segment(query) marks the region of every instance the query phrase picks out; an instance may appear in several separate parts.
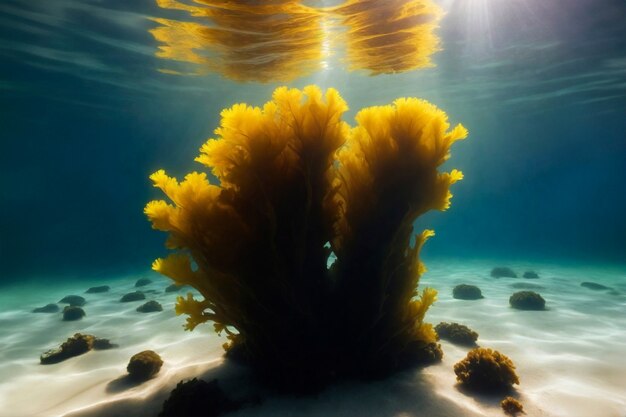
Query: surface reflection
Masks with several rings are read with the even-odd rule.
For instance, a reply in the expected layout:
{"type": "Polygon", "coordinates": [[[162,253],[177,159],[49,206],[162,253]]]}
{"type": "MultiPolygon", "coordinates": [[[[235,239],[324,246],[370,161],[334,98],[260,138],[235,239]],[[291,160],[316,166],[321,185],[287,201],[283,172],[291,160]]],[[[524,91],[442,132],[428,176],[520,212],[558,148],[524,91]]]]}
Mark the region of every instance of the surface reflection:
{"type": "Polygon", "coordinates": [[[217,72],[228,78],[239,81],[287,82],[327,67],[328,57],[338,50],[345,50],[343,61],[349,70],[365,70],[371,75],[402,72],[432,65],[429,57],[439,49],[439,39],[434,32],[442,15],[441,9],[429,0],[349,0],[335,7],[321,8],[306,6],[297,1],[233,1],[195,0],[193,4],[174,0],[156,0],[158,6],[164,9],[183,11],[189,15],[185,21],[160,17],[151,19],[159,25],[149,31],[159,43],[157,57],[181,63],[158,69],[162,72],[183,75],[205,75],[211,72],[217,72]],[[186,64],[193,64],[191,69],[186,64]]]}

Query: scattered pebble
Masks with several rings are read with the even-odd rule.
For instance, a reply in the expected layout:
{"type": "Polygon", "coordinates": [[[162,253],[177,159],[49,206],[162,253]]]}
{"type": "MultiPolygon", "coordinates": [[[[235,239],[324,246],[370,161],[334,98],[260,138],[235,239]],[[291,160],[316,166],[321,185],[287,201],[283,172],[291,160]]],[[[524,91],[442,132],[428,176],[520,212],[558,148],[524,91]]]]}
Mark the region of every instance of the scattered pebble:
{"type": "Polygon", "coordinates": [[[172,284],[165,289],[166,294],[167,293],[172,292],[177,292],[183,287],[182,285],[172,284]]]}
{"type": "Polygon", "coordinates": [[[599,284],[592,282],[584,282],[580,284],[581,286],[589,289],[598,291],[603,290],[611,290],[612,288],[599,284]]]}
{"type": "Polygon", "coordinates": [[[148,285],[152,283],[152,280],[151,280],[147,278],[141,278],[135,282],[135,287],[140,287],[148,285]]]}
{"type": "Polygon", "coordinates": [[[89,288],[86,292],[87,293],[102,293],[107,292],[110,290],[110,286],[106,285],[102,285],[104,286],[97,286],[89,288]]]}
{"type": "Polygon", "coordinates": [[[491,272],[491,276],[495,278],[500,278],[504,277],[517,278],[517,275],[511,268],[507,267],[494,267],[491,272]]]}
{"type": "Polygon", "coordinates": [[[82,297],[77,295],[68,295],[59,301],[59,303],[69,304],[71,306],[77,306],[81,307],[85,305],[86,304],[86,300],[82,297]]]}
{"type": "Polygon", "coordinates": [[[136,309],[136,311],[144,313],[154,312],[158,312],[163,311],[162,305],[156,301],[152,300],[151,300],[142,305],[136,309]]]}
{"type": "Polygon", "coordinates": [[[124,295],[120,300],[120,302],[128,302],[144,300],[145,298],[145,294],[139,291],[135,291],[124,295]]]}

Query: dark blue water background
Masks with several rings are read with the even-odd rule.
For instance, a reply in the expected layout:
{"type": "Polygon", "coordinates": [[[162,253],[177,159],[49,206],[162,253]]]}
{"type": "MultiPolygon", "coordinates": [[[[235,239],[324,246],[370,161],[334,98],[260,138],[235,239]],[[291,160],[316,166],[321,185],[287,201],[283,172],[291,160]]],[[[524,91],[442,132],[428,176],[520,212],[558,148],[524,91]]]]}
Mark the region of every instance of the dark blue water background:
{"type": "MultiPolygon", "coordinates": [[[[360,107],[388,102],[399,96],[422,96],[446,110],[453,123],[461,122],[471,130],[469,139],[455,146],[448,166],[463,169],[466,179],[454,187],[453,207],[447,212],[428,215],[418,225],[436,229],[437,235],[425,247],[425,257],[487,258],[626,263],[626,3],[622,0],[448,0],[441,3],[448,11],[439,31],[444,49],[435,56],[436,67],[403,74],[373,77],[347,71],[340,65],[289,84],[297,88],[311,83],[337,88],[350,105],[349,122],[360,107]]],[[[114,274],[147,269],[154,258],[165,254],[164,234],[153,231],[141,212],[146,202],[158,196],[147,176],[160,167],[180,176],[201,166],[193,162],[199,147],[217,125],[220,109],[240,101],[261,105],[279,84],[234,83],[216,74],[200,77],[179,77],[156,72],[164,63],[154,56],[157,44],[148,31],[156,24],[146,17],[173,15],[147,0],[66,0],[44,1],[2,0],[0,12],[0,282],[114,274]]]]}

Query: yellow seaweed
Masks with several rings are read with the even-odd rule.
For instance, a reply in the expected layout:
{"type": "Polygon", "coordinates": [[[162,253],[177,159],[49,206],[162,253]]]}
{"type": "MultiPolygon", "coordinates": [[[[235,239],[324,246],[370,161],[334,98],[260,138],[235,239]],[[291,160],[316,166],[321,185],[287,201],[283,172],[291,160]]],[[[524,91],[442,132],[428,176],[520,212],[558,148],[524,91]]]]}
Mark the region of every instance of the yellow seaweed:
{"type": "Polygon", "coordinates": [[[471,350],[464,359],[454,365],[454,370],[458,382],[471,389],[482,391],[487,391],[496,392],[509,390],[515,384],[519,384],[519,378],[515,371],[515,366],[511,359],[505,355],[495,350],[481,347],[478,347],[471,350]]]}
{"type": "Polygon", "coordinates": [[[505,414],[513,416],[517,416],[519,414],[525,414],[523,406],[521,402],[510,396],[506,396],[501,402],[500,405],[505,414]]]}
{"type": "Polygon", "coordinates": [[[463,177],[459,170],[441,174],[437,169],[449,156],[449,147],[468,133],[460,124],[451,130],[445,112],[418,98],[398,99],[392,105],[365,108],[356,115],[357,125],[352,128],[341,119],[349,107],[334,88],[323,93],[316,85],[300,90],[280,87],[262,108],[239,104],[224,110],[214,137],[204,143],[196,160],[212,172],[218,181],[211,185],[205,173],[189,173],[181,183],[160,170],[151,176],[154,186],[162,190],[170,201],[155,200],[146,205],[145,212],[154,228],[170,233],[166,246],[175,251],[166,258],[156,260],[152,268],[179,283],[195,287],[204,299],[196,300],[190,295],[178,299],[176,312],[188,315],[186,329],[191,330],[205,321],[214,321],[216,332],[227,331],[229,356],[240,357],[276,378],[295,385],[327,380],[332,375],[369,375],[392,370],[414,361],[441,358],[436,332],[424,320],[427,309],[436,299],[436,290],[427,288],[418,293],[419,276],[426,270],[418,255],[423,244],[433,233],[430,229],[414,236],[413,222],[429,209],[444,210],[449,207],[449,186],[463,177]],[[326,267],[331,249],[337,258],[332,267],[326,267]]]}

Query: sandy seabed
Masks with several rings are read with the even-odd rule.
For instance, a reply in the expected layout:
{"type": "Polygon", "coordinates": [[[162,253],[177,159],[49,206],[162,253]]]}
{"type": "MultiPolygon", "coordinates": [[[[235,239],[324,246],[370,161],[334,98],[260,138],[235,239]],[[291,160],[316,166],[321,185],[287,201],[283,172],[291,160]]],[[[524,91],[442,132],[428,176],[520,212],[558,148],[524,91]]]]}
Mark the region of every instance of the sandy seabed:
{"type": "MultiPolygon", "coordinates": [[[[141,275],[77,282],[41,282],[5,287],[0,294],[0,417],[68,416],[77,417],[156,416],[165,400],[178,381],[194,377],[219,378],[221,387],[235,396],[258,395],[245,369],[221,360],[223,338],[218,337],[207,324],[190,333],[182,330],[184,319],[173,314],[176,293],[164,293],[168,280],[146,273],[154,282],[140,290],[157,290],[146,297],[161,302],[165,311],[156,313],[138,313],[135,309],[144,302],[119,303],[120,296],[135,290],[134,283],[141,275]],[[58,345],[77,332],[92,334],[120,345],[115,349],[90,352],[55,365],[41,365],[38,358],[41,353],[58,345]],[[131,384],[124,378],[126,365],[133,354],[146,349],[157,351],[165,362],[156,378],[140,384],[131,384]],[[33,308],[58,301],[71,293],[87,298],[86,315],[81,321],[63,322],[60,313],[30,313],[33,308]],[[83,294],[88,287],[107,284],[112,287],[109,293],[83,294]]],[[[420,286],[432,286],[440,291],[438,301],[427,313],[428,322],[453,321],[467,325],[480,334],[478,345],[499,350],[514,361],[521,382],[514,394],[524,405],[527,416],[582,417],[626,417],[626,266],[591,266],[482,261],[432,260],[420,286]],[[547,311],[520,311],[509,308],[508,297],[517,290],[511,285],[522,282],[543,286],[538,292],[547,300],[547,311]],[[460,283],[479,285],[485,298],[474,302],[452,299],[452,288],[460,283]],[[520,274],[527,270],[539,272],[540,279],[491,278],[488,274],[493,266],[510,266],[520,274]],[[579,286],[582,281],[591,281],[611,287],[614,291],[595,291],[579,286]]],[[[370,382],[341,382],[327,388],[315,396],[298,398],[267,394],[261,404],[238,411],[228,416],[307,416],[418,417],[504,416],[499,404],[500,398],[467,393],[456,384],[453,365],[465,356],[469,349],[443,341],[444,359],[440,364],[399,373],[385,380],[370,382]]]]}

